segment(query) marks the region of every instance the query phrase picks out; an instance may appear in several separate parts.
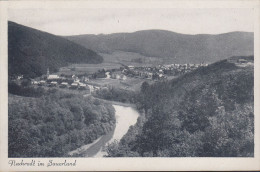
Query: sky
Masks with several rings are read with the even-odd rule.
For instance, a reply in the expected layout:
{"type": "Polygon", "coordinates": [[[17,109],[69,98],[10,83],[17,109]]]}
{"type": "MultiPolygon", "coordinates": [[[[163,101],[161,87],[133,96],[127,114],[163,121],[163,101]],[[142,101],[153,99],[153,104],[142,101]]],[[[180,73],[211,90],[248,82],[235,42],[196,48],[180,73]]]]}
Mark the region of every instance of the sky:
{"type": "Polygon", "coordinates": [[[27,26],[47,32],[57,35],[69,35],[92,34],[106,34],[122,32],[132,32],[140,30],[155,29],[167,30],[185,34],[217,34],[235,31],[239,31],[254,32],[254,10],[249,8],[235,9],[230,8],[226,9],[182,9],[178,8],[174,9],[164,8],[153,8],[149,9],[135,8],[122,9],[118,8],[113,9],[109,8],[103,9],[83,8],[77,9],[73,8],[63,9],[24,8],[22,9],[8,9],[8,20],[27,26]]]}

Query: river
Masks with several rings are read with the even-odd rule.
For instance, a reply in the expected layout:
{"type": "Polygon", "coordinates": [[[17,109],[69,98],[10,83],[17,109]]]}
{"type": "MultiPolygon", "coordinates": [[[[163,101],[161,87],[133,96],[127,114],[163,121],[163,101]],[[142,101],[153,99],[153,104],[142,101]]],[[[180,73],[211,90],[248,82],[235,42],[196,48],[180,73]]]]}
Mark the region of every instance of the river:
{"type": "Polygon", "coordinates": [[[115,140],[120,141],[120,140],[127,132],[130,126],[135,124],[139,115],[139,113],[133,108],[128,106],[116,105],[114,103],[113,107],[115,108],[116,126],[114,130],[99,138],[92,143],[83,146],[79,148],[68,153],[70,155],[74,155],[72,154],[82,157],[103,157],[107,153],[102,151],[102,149],[105,145],[114,141],[115,140]]]}

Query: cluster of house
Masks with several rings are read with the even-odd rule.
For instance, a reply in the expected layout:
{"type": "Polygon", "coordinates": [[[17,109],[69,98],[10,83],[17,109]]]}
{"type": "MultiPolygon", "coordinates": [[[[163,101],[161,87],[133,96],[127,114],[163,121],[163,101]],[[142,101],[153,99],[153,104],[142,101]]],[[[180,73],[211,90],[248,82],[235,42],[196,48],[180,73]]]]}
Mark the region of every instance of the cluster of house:
{"type": "Polygon", "coordinates": [[[42,80],[44,79],[37,81],[38,80],[33,80],[31,81],[33,85],[46,86],[55,87],[60,86],[58,87],[63,88],[86,89],[87,87],[88,86],[84,83],[83,83],[85,80],[80,79],[74,75],[70,78],[64,77],[62,77],[58,75],[47,75],[47,76],[46,80],[42,80]]]}
{"type": "Polygon", "coordinates": [[[173,76],[182,74],[193,71],[199,67],[206,66],[208,66],[208,64],[171,64],[167,65],[160,65],[153,67],[139,67],[129,66],[122,69],[122,74],[127,77],[137,77],[151,79],[158,80],[167,78],[167,76],[173,76]]]}
{"type": "MultiPolygon", "coordinates": [[[[91,93],[91,91],[95,91],[101,89],[100,87],[92,85],[88,82],[90,78],[94,79],[99,78],[126,80],[129,77],[135,77],[145,79],[158,80],[167,79],[167,76],[174,76],[186,73],[196,69],[203,66],[208,66],[208,64],[171,64],[167,65],[160,65],[152,67],[146,66],[137,67],[133,66],[125,66],[118,69],[104,70],[106,69],[100,70],[100,71],[89,76],[63,75],[49,74],[49,70],[47,70],[47,74],[45,77],[41,77],[41,79],[32,79],[30,84],[41,86],[57,87],[64,88],[78,89],[80,90],[89,89],[91,93]]],[[[247,60],[240,60],[239,63],[245,63],[247,60]]],[[[23,79],[22,75],[17,78],[19,80],[23,79]]]]}
{"type": "Polygon", "coordinates": [[[55,87],[66,88],[83,90],[87,90],[87,89],[91,92],[95,91],[100,89],[100,87],[88,84],[87,85],[87,81],[89,81],[89,78],[84,76],[80,77],[80,78],[77,76],[76,75],[68,76],[51,75],[47,74],[47,75],[46,79],[37,80],[33,80],[30,82],[34,85],[43,86],[55,87]]]}
{"type": "Polygon", "coordinates": [[[125,80],[127,79],[127,76],[126,75],[121,73],[122,72],[115,72],[110,74],[109,72],[110,78],[114,79],[125,80]]]}
{"type": "Polygon", "coordinates": [[[160,65],[152,67],[142,66],[143,67],[127,66],[121,67],[120,69],[104,70],[103,70],[96,74],[99,77],[95,77],[98,78],[117,79],[121,80],[125,80],[129,77],[135,77],[139,78],[146,79],[158,80],[167,79],[167,76],[174,76],[190,72],[200,67],[204,66],[208,66],[208,64],[171,64],[167,65],[160,65]]]}

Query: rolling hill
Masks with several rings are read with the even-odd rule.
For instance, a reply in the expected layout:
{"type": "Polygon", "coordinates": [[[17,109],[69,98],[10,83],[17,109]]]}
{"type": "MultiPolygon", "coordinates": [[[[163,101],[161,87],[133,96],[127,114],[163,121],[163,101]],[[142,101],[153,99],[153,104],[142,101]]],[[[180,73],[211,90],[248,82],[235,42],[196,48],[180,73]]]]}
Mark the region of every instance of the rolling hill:
{"type": "Polygon", "coordinates": [[[233,32],[215,35],[202,34],[194,35],[188,35],[162,30],[145,30],[132,33],[119,33],[104,35],[105,34],[95,35],[81,35],[64,37],[87,48],[93,49],[95,51],[101,53],[112,53],[116,51],[121,51],[138,53],[145,56],[151,57],[172,58],[172,61],[176,63],[202,63],[200,62],[211,63],[221,60],[225,57],[248,55],[252,55],[254,51],[254,34],[247,32],[233,32]]]}
{"type": "Polygon", "coordinates": [[[132,127],[119,143],[113,143],[108,146],[108,155],[113,157],[126,156],[165,157],[254,157],[254,60],[253,55],[248,57],[234,57],[214,63],[206,67],[202,67],[192,72],[170,81],[160,82],[150,85],[147,83],[142,84],[142,91],[138,94],[136,102],[137,108],[146,115],[141,116],[136,125],[132,127]]]}
{"type": "Polygon", "coordinates": [[[68,65],[70,63],[100,63],[103,61],[102,57],[93,51],[85,48],[68,40],[61,37],[44,32],[31,28],[9,21],[8,24],[8,68],[9,76],[16,75],[23,75],[26,77],[34,77],[39,76],[46,73],[48,66],[51,72],[56,72],[60,67],[68,65]]]}

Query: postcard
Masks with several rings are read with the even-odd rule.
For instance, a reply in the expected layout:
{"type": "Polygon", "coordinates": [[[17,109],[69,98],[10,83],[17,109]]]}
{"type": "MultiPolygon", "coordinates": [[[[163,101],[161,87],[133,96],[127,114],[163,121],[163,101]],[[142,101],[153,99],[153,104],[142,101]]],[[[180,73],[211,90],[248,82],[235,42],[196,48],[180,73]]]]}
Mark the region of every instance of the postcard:
{"type": "Polygon", "coordinates": [[[119,1],[63,1],[0,1],[1,43],[0,49],[1,57],[1,101],[0,149],[1,171],[107,171],[180,170],[260,170],[259,125],[259,61],[260,1],[119,1]]]}

